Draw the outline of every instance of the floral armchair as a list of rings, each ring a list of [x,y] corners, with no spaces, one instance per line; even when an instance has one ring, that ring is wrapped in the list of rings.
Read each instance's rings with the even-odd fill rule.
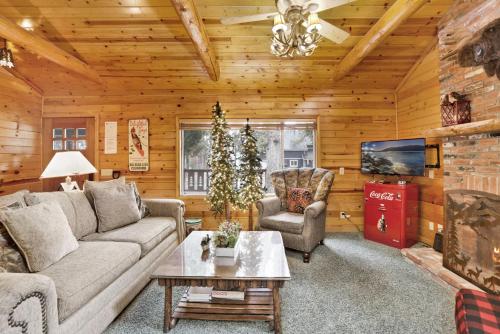
[[[299,169],[289,169],[280,171],[276,171],[271,174],[272,182],[276,193],[276,197],[265,198],[257,202],[257,207],[259,211],[259,218],[257,229],[262,230],[271,230],[280,231],[284,242],[285,247],[297,250],[303,252],[303,262],[308,263],[310,259],[310,254],[318,244],[322,244],[325,234],[325,225],[327,204],[328,196],[334,180],[334,174],[328,170],[319,168],[301,168]],[[310,190],[313,196],[313,203],[306,207],[303,214],[288,212],[287,208],[288,190],[292,188],[305,188]]]

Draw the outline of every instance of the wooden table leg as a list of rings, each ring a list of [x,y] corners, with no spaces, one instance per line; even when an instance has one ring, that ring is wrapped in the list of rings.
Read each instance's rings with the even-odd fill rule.
[[[281,310],[280,299],[279,288],[274,286],[273,291],[273,310],[274,326],[274,330],[276,334],[280,334],[282,333],[281,326]]]
[[[165,287],[164,311],[164,325],[163,332],[166,333],[172,328],[172,286],[168,283]]]

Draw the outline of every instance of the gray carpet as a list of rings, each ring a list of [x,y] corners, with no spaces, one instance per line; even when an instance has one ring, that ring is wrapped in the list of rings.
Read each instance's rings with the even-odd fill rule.
[[[436,283],[431,277],[403,259],[398,250],[375,243],[364,240],[360,234],[341,233],[328,235],[324,246],[319,246],[312,255],[311,264],[303,264],[300,252],[287,251],[287,255],[292,279],[282,290],[282,324],[284,333],[379,333],[383,334],[396,333],[455,333],[454,324],[454,294],[451,290]],[[106,333],[162,333],[163,292],[156,282],[152,282],[109,327]],[[209,333],[213,334],[234,333],[269,333],[268,325],[263,322],[229,322],[186,320],[180,320],[176,326],[170,333]],[[175,289],[175,299],[179,298],[181,290]]]

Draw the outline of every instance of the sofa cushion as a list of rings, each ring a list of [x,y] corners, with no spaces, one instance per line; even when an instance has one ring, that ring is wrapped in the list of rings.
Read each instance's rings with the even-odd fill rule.
[[[50,277],[54,282],[56,287],[58,302],[59,322],[63,321],[97,295],[137,262],[140,257],[140,249],[139,245],[133,243],[119,242],[103,242],[105,241],[94,242],[80,241],[78,249],[39,273]]]
[[[65,256],[78,248],[78,243],[71,230],[66,217],[58,202],[45,202],[36,205],[14,210],[2,211],[2,221],[9,234],[21,251],[27,264],[28,268],[31,272],[38,272],[55,263]]]
[[[176,222],[174,218],[170,217],[146,217],[136,223],[110,231],[102,233],[95,233],[84,238],[87,241],[109,241],[132,242],[139,244],[141,248],[141,257],[145,256],[149,252],[172,233],[176,231]]]
[[[119,186],[99,189],[93,189],[92,194],[94,201],[94,205],[98,219],[98,232],[105,232],[137,222],[141,219],[140,212],[136,202],[136,199],[133,185],[129,184]]]
[[[78,191],[66,192],[59,191],[55,192],[28,193],[24,197],[27,205],[35,205],[43,202],[54,201],[58,202],[66,216],[69,224],[73,233],[77,239],[80,239],[88,234],[95,233],[97,229],[97,218],[95,213],[85,195],[82,191]]]
[[[301,214],[286,212],[282,211],[275,215],[269,216],[263,218],[260,224],[264,228],[278,231],[296,234],[301,234],[303,230],[304,222],[304,216]]]
[[[24,273],[28,271],[24,258],[19,249],[12,239],[1,221],[1,214],[0,217],[0,272]],[[0,211],[13,210],[26,207],[26,204],[24,200],[24,195],[28,193],[27,189],[8,195],[0,196]]]

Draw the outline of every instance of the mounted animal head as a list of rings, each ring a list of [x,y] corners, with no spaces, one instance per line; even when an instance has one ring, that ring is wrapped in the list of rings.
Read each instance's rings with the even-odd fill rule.
[[[468,67],[482,65],[487,75],[491,77],[496,74],[500,80],[500,18],[494,21],[484,28],[480,36],[465,45],[458,53],[458,61],[461,67]]]

